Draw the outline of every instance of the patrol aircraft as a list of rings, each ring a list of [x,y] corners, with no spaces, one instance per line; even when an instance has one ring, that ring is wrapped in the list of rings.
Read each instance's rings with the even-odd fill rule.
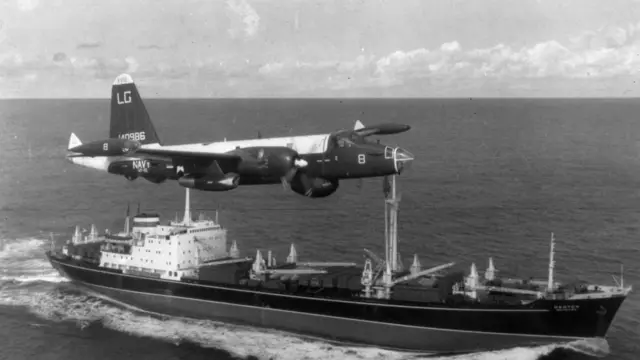
[[[108,139],[83,143],[73,132],[70,136],[67,159],[74,164],[123,176],[130,181],[140,177],[157,184],[170,180],[176,180],[181,186],[206,191],[228,191],[242,185],[281,184],[298,194],[313,198],[328,197],[337,190],[340,180],[385,176],[399,174],[415,157],[403,148],[387,146],[371,140],[369,136],[395,134],[411,129],[408,125],[387,123],[374,126],[365,126],[358,120],[353,128],[324,134],[252,139],[163,146],[132,78],[129,74],[121,74],[115,80],[112,87],[110,115],[110,133]]]

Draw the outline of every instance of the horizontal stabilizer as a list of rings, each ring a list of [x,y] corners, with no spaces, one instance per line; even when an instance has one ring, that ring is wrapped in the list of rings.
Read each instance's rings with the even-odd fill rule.
[[[71,133],[68,145],[68,150],[69,150],[80,145],[82,145],[82,143],[78,137],[73,133]]]

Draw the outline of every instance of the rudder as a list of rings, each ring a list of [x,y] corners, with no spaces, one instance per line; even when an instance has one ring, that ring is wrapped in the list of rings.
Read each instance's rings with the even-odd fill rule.
[[[150,117],[131,76],[127,74],[121,74],[114,81],[112,88],[110,115],[110,138],[125,138],[138,141],[143,144],[153,144],[161,142],[151,121]]]

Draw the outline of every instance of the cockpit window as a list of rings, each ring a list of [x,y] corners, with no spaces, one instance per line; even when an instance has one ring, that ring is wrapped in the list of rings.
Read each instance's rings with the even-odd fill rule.
[[[349,147],[355,144],[353,141],[346,137],[337,137],[336,141],[339,147],[344,148],[342,147],[349,146]]]
[[[387,159],[391,159],[393,156],[393,148],[386,146],[385,149],[385,158]]]

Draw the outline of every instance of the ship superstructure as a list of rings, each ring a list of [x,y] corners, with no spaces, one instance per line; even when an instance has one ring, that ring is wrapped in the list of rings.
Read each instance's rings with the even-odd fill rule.
[[[239,256],[235,242],[227,252],[227,230],[218,223],[217,211],[216,220],[205,218],[204,214],[193,220],[190,209],[188,189],[183,220],[176,219],[163,225],[157,213],[139,213],[130,218],[128,208],[124,229],[117,233],[112,233],[107,230],[102,234],[98,234],[96,226],[92,224],[88,235],[83,235],[78,225],[71,240],[63,246],[62,253],[77,259],[96,263],[101,267],[108,269],[117,269],[126,274],[133,274],[177,280],[184,276],[192,277],[196,276],[198,267],[218,261],[235,259]]]
[[[552,234],[548,276],[546,280],[501,278],[491,258],[482,277],[473,263],[467,273],[454,269],[454,262],[423,266],[416,254],[409,269],[404,269],[398,249],[397,217],[400,198],[396,190],[395,177],[385,182],[385,254],[381,258],[368,249],[364,266],[346,262],[302,262],[293,243],[285,261],[279,264],[271,251],[256,251],[254,257],[241,257],[236,242],[228,246],[226,230],[218,222],[201,216],[197,221],[192,219],[187,188],[183,219],[162,225],[158,214],[136,214],[129,230],[129,216],[121,233],[98,235],[94,225],[86,237],[78,231],[61,252],[53,251],[47,253],[53,266],[73,281],[114,298],[151,311],[189,317],[219,319],[322,336],[328,338],[388,347],[439,353],[465,352],[542,344],[605,336],[619,308],[631,290],[621,282],[612,287],[585,283],[563,284],[555,281],[555,238]]]

